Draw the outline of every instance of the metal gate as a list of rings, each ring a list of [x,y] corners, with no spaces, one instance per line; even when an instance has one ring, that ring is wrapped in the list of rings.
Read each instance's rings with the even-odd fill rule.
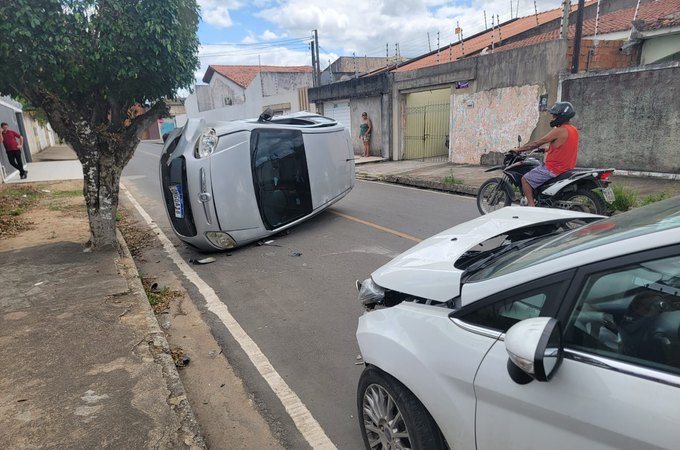
[[[406,132],[404,137],[405,141],[403,159],[440,159],[444,162],[448,160],[449,151],[450,103],[440,103],[421,106],[406,107]]]

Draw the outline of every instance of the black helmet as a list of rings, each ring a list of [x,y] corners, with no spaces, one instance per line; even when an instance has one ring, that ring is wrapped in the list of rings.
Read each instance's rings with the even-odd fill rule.
[[[575,112],[574,108],[572,104],[568,102],[557,102],[550,108],[549,112],[556,117],[550,123],[550,127],[555,127],[560,125],[566,122],[575,116]]]

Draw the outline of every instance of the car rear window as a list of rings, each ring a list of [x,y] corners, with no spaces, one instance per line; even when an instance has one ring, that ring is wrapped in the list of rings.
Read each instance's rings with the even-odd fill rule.
[[[512,253],[502,256],[483,269],[469,277],[467,281],[479,281],[513,272],[560,257],[611,243],[649,234],[667,229],[680,227],[680,196],[640,208],[606,219],[586,225],[548,241],[540,241],[524,248],[520,255]]]

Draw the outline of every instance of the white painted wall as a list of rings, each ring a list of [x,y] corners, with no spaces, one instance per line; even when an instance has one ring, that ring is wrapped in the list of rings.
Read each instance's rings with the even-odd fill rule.
[[[676,53],[680,52],[680,33],[666,36],[657,37],[652,39],[648,39],[644,41],[641,54],[641,64],[651,64]]]
[[[300,111],[298,88],[304,86],[311,86],[311,74],[305,73],[277,73],[258,73],[248,87],[244,89],[221,75],[215,73],[208,86],[197,86],[196,91],[187,97],[184,103],[188,119],[202,117],[208,122],[224,121],[248,118],[257,118],[266,106],[286,103],[290,103],[292,112]],[[232,97],[232,105],[224,105],[224,99],[227,95]],[[207,101],[204,94],[209,94],[211,100]],[[211,105],[215,107],[208,109],[203,109]]]

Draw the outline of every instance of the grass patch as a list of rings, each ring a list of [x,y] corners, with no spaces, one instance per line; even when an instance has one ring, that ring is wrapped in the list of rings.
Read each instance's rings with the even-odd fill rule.
[[[449,185],[462,184],[462,180],[460,180],[454,177],[452,173],[451,174],[446,176],[441,179],[441,183],[445,185]]]
[[[76,190],[56,191],[51,194],[53,198],[62,198],[79,197],[83,197],[83,193],[82,189],[78,189]]]
[[[639,202],[641,207],[650,204],[667,199],[668,198],[672,196],[667,192],[663,191],[662,192],[651,194],[645,197]]]
[[[639,197],[637,191],[619,184],[612,184],[612,189],[615,195],[615,201],[611,204],[607,206],[613,211],[624,212],[636,207],[645,206],[672,197],[667,191],[663,191],[648,195],[642,198]],[[601,191],[597,193],[601,195]]]
[[[638,202],[638,196],[636,191],[632,189],[627,188],[622,185],[614,183],[612,185],[612,189],[615,195],[615,201],[609,206],[615,211],[627,211],[632,208],[637,206]]]
[[[6,238],[18,235],[21,232],[30,228],[33,224],[20,217],[33,208],[44,194],[41,192],[29,186],[5,186],[0,191],[0,238]]]

